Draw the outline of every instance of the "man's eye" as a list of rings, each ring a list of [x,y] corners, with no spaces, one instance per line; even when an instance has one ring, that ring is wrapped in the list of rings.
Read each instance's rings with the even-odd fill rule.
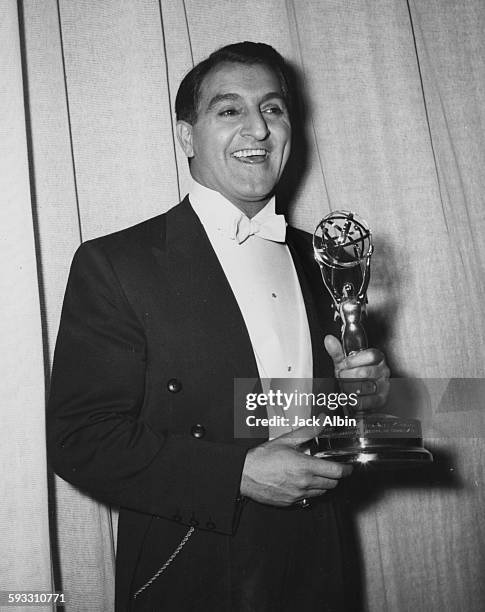
[[[283,109],[280,107],[276,105],[272,105],[263,109],[263,112],[267,114],[279,115],[283,114]]]
[[[219,112],[219,116],[224,117],[232,117],[237,115],[238,114],[238,110],[234,108],[228,108],[230,109],[225,109]]]

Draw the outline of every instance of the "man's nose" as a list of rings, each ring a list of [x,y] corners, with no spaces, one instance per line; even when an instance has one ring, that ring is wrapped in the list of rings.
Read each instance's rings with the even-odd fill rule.
[[[266,139],[269,134],[269,129],[264,117],[259,109],[247,113],[240,133],[244,136],[248,136],[260,141]]]

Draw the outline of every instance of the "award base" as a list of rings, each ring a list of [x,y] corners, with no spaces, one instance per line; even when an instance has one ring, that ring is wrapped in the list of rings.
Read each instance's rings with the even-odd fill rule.
[[[362,417],[356,417],[357,426],[349,426],[328,428],[319,435],[317,453],[320,458],[341,462],[391,468],[402,467],[411,467],[433,462],[433,456],[423,445],[420,422],[416,419],[407,419],[381,414],[375,414]]]

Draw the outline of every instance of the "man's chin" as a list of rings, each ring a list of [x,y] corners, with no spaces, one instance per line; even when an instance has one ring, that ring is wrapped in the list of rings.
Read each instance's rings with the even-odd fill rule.
[[[261,185],[254,186],[243,188],[236,193],[236,195],[240,201],[243,201],[249,203],[253,202],[256,203],[260,203],[264,201],[268,201],[274,193],[275,188],[275,184],[271,181]]]
[[[274,194],[274,190],[272,188],[271,190],[262,192],[248,192],[240,194],[237,199],[242,203],[246,203],[249,205],[253,204],[255,205],[266,204]]]
[[[260,212],[272,197],[273,193],[264,196],[258,195],[251,195],[247,194],[243,197],[239,198],[232,198],[230,201],[250,218],[254,216]]]

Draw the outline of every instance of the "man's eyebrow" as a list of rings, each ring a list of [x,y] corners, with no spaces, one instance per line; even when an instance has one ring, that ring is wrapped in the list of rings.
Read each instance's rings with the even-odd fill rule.
[[[207,111],[211,110],[215,106],[220,102],[231,101],[235,102],[236,101],[241,100],[241,95],[234,93],[224,93],[220,94],[217,94],[211,98],[207,107]],[[277,91],[273,91],[267,93],[261,98],[260,103],[264,103],[271,99],[277,98],[284,102],[285,102],[285,97],[281,92]]]
[[[277,98],[284,102],[286,102],[285,96],[284,96],[282,92],[276,91],[272,92],[269,92],[263,96],[262,100],[261,98],[261,103],[263,103],[271,99]]]
[[[225,93],[221,94],[217,94],[211,98],[207,107],[207,110],[210,110],[220,102],[229,101],[235,101],[240,99],[240,95],[233,93]]]

